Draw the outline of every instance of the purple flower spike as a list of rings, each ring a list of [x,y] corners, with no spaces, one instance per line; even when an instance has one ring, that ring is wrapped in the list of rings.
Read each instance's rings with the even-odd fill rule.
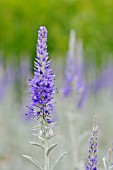
[[[54,79],[55,75],[52,73],[52,69],[50,67],[50,61],[48,61],[47,44],[46,46],[47,38],[47,30],[45,27],[41,26],[38,32],[38,39],[36,47],[36,57],[34,63],[34,78],[31,80],[29,80],[30,84],[30,90],[31,98],[30,105],[27,107],[31,110],[30,111],[29,113],[31,118],[40,120],[39,119],[41,116],[45,121],[45,122],[49,123],[53,122],[53,117],[51,113],[51,112],[54,108],[53,96],[55,92]]]
[[[66,62],[66,66],[65,77],[64,85],[62,89],[63,94],[65,97],[69,96],[72,91],[73,87],[72,89],[74,79],[76,74],[77,74],[77,70],[75,56],[75,31],[73,30],[71,30],[70,34],[69,47],[68,54]]]
[[[98,139],[98,129],[97,122],[97,118],[95,115],[94,120],[93,127],[91,133],[89,143],[89,152],[88,159],[88,163],[86,167],[86,170],[97,170],[98,159],[97,155],[97,151],[98,147],[97,149],[98,145],[97,141]]]

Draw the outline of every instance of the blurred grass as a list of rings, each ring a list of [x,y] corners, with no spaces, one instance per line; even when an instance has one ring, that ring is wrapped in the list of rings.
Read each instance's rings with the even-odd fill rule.
[[[95,58],[97,63],[101,64],[102,59],[113,55],[113,24],[112,20],[113,12],[113,0],[85,0],[87,1],[81,0],[41,0],[43,1],[31,0],[18,1],[12,0],[0,0],[0,50],[3,54],[3,56],[7,59],[13,58],[15,61],[15,54],[18,58],[24,54],[30,54],[30,56],[35,56],[35,46],[37,38],[37,31],[40,25],[45,25],[47,28],[49,33],[48,36],[48,46],[51,56],[64,56],[66,52],[68,47],[68,43],[69,33],[72,28],[76,30],[78,39],[82,39],[85,51],[85,58],[91,60],[89,59]]]

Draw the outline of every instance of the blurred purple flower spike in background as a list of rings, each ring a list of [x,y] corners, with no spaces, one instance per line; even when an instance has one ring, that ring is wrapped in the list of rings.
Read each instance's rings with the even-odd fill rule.
[[[11,88],[14,82],[13,77],[13,75],[14,71],[10,65],[7,66],[5,70],[4,65],[4,61],[2,60],[0,60],[0,100],[1,100],[5,97],[5,93],[6,95],[9,89],[10,88]]]
[[[71,30],[70,34],[69,47],[68,54],[66,62],[66,68],[65,72],[64,85],[62,89],[63,95],[66,97],[71,93],[72,89],[72,85],[75,75],[75,74],[77,70],[76,71],[76,67],[75,63],[76,65],[75,56],[75,31],[73,30]]]
[[[76,43],[75,32],[74,30],[71,30],[70,34],[69,47],[67,59],[66,63],[66,67],[65,76],[64,85],[62,89],[62,90],[64,97],[68,97],[72,92],[75,94],[75,98],[77,105],[78,110],[81,106],[82,107],[87,95],[87,87],[86,82],[84,78],[84,74],[83,57],[83,50],[82,43],[81,41],[77,42]]]
[[[88,87],[85,79],[84,70],[83,54],[83,48],[82,41],[79,40],[77,44],[77,50],[76,48],[77,52],[77,55],[76,53],[77,57],[77,71],[78,69],[77,75],[78,79],[76,83],[76,94],[78,94],[77,105],[77,107],[78,109],[82,107],[87,97],[88,93]]]
[[[20,66],[20,76],[22,84],[26,79],[27,81],[28,76],[30,76],[31,66],[30,65],[30,61],[27,57],[25,58],[22,60],[21,59]]]
[[[113,65],[109,64],[111,65],[105,66],[107,67],[103,69],[103,70],[97,78],[91,87],[91,88],[95,94],[96,91],[96,93],[105,88],[107,88],[112,89],[113,79]]]

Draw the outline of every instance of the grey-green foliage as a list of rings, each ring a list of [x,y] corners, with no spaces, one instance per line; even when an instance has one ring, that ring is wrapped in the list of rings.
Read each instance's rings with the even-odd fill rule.
[[[47,148],[46,148],[40,144],[36,142],[30,141],[29,142],[29,143],[35,146],[37,146],[44,150],[45,150],[47,156],[49,157],[50,152],[58,145],[56,143],[51,145]],[[36,159],[32,157],[27,155],[23,155],[23,157],[27,158],[29,160],[40,169],[43,170],[44,170],[44,168]],[[66,153],[65,151],[64,153],[59,156],[53,163],[50,168],[50,170],[53,170],[56,166],[58,163],[63,157]]]
[[[112,150],[113,149],[109,148],[107,154],[103,159],[103,163],[105,170],[113,170],[113,155]]]
[[[52,163],[51,170],[53,170],[55,168],[58,163],[63,157],[66,153],[65,151],[64,153],[59,156],[53,164]]]
[[[36,159],[32,157],[27,155],[23,155],[23,157],[27,158],[29,160],[35,165],[42,170],[43,170],[43,169],[40,164]]]

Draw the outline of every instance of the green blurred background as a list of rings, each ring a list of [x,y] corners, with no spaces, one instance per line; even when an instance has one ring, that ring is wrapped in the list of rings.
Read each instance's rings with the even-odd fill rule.
[[[0,51],[3,56],[7,59],[14,59],[22,56],[22,58],[25,54],[29,54],[29,56],[34,58],[35,53],[35,49],[37,38],[37,30],[41,25],[45,25],[47,28],[49,33],[48,36],[48,51],[50,52],[50,56],[65,56],[68,48],[68,42],[70,29],[76,29],[77,39],[82,39],[84,48],[85,58],[89,60],[95,57],[97,63],[101,63],[103,58],[107,58],[113,54],[113,0],[40,0],[17,0],[19,1],[13,0],[0,0]]]

